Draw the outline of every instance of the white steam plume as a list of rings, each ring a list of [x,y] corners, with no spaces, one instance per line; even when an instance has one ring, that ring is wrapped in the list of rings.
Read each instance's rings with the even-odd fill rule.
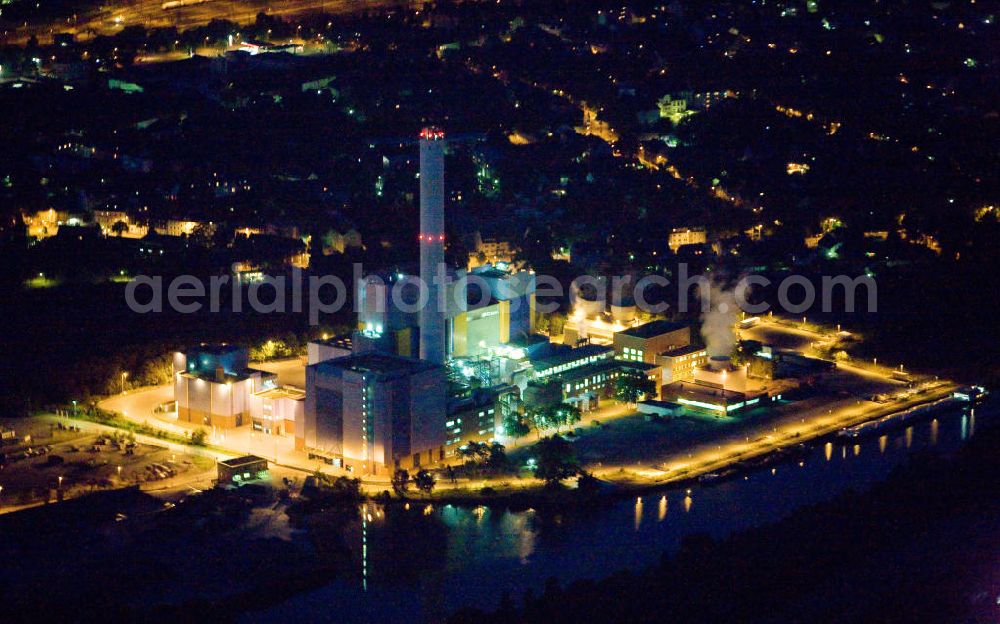
[[[722,284],[715,282],[701,287],[702,307],[703,311],[701,333],[706,345],[708,357],[731,356],[736,344],[736,336],[734,327],[738,319],[739,308],[734,290],[727,290]]]

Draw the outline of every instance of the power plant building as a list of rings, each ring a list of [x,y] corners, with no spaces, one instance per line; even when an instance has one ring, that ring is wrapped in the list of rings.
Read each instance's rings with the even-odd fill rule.
[[[320,362],[306,367],[307,392],[303,424],[296,432],[296,449],[306,450],[331,464],[367,474],[386,474],[398,467],[406,468],[430,465],[444,458],[448,437],[445,369],[435,363],[372,352]]]
[[[274,435],[293,434],[297,420],[301,419],[305,396],[302,389],[278,386],[276,375],[249,367],[247,349],[236,345],[218,344],[204,344],[174,354],[172,362],[174,393],[178,420],[215,428],[228,429],[250,424],[257,430]]]
[[[662,371],[661,384],[668,384],[677,381],[694,381],[695,370],[705,365],[708,361],[707,349],[703,346],[693,345],[688,345],[666,351],[658,355],[656,359]]]
[[[662,393],[664,398],[682,405],[688,410],[718,417],[734,416],[739,412],[760,402],[763,394],[751,392],[748,387],[746,366],[734,366],[727,356],[710,357],[709,363],[694,370],[694,381],[676,381],[663,387]]]
[[[272,376],[248,367],[248,350],[236,345],[204,345],[173,354],[173,372],[174,392],[179,420],[212,427],[229,428],[238,427],[250,423],[251,397],[257,387],[263,386],[264,379],[273,380]]]
[[[346,336],[336,336],[331,338],[327,337],[318,340],[310,341],[307,346],[307,364],[315,364],[327,360],[350,355],[353,351],[353,345],[350,335]]]
[[[656,320],[614,333],[614,346],[617,357],[626,360],[656,364],[658,355],[678,348],[685,347],[691,344],[691,325],[663,320]]]

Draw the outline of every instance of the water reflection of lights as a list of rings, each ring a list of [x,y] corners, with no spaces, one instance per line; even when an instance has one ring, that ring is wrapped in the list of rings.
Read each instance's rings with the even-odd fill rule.
[[[362,571],[362,586],[364,591],[367,591],[367,574],[368,570],[367,547],[367,530],[369,514],[363,509],[361,514],[362,518]]]
[[[727,524],[732,510],[730,495],[736,493],[770,491],[801,483],[809,485],[801,495],[796,489],[792,495],[808,501],[827,494],[810,488],[820,479],[821,486],[835,492],[845,487],[843,476],[882,474],[885,466],[896,463],[906,456],[904,427],[860,440],[823,442],[806,456],[795,457],[794,463],[804,459],[806,465],[798,471],[783,469],[792,463],[768,466],[744,473],[732,483],[694,486],[671,491],[632,493],[633,514],[628,515],[628,497],[613,508],[614,517],[600,516],[593,520],[589,514],[574,515],[566,512],[556,519],[561,510],[517,511],[495,507],[448,507],[443,504],[434,506],[432,524],[420,526],[441,526],[448,535],[448,573],[459,580],[467,565],[478,571],[503,565],[507,571],[523,568],[519,574],[548,576],[556,568],[565,570],[564,547],[592,548],[595,540],[587,531],[604,531],[610,524],[619,540],[634,547],[629,552],[651,550],[651,546],[680,537],[704,522]],[[939,417],[938,448],[957,442],[962,430],[968,433],[968,410]],[[913,449],[927,447],[932,421],[928,420],[914,424]],[[365,508],[371,512],[373,545],[382,547],[375,504]],[[645,500],[649,496],[653,502],[656,520],[644,522]],[[877,448],[880,452],[867,451],[864,458],[855,456],[855,442]],[[698,487],[702,497],[698,512],[693,509],[693,487]],[[841,447],[844,463],[832,463],[833,447]],[[766,480],[767,472],[782,466],[783,478]],[[409,502],[415,514],[430,505],[415,500]],[[991,411],[979,413],[981,422],[988,424]],[[613,563],[625,566],[612,554],[608,554]],[[397,514],[387,513],[388,522],[395,520]],[[672,512],[671,523],[666,522],[668,512]],[[894,444],[892,453],[887,447],[890,441]],[[671,497],[675,501],[672,511],[669,505]],[[739,488],[738,480],[748,482]],[[373,581],[381,575],[372,572]],[[626,530],[631,523],[633,532]]]
[[[535,542],[537,533],[533,526],[531,514],[507,514],[502,515],[502,524],[500,528],[503,534],[515,536],[514,546],[519,562],[523,565],[529,564],[529,558],[535,550]]]

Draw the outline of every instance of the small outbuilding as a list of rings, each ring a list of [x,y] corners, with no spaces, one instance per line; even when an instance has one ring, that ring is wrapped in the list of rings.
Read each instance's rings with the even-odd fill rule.
[[[219,460],[217,464],[218,483],[220,486],[230,484],[238,486],[247,483],[268,478],[268,465],[266,459],[252,455],[247,455],[231,459]]]

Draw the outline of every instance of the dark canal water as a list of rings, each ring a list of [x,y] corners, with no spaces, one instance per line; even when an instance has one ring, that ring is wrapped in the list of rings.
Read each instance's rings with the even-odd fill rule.
[[[890,471],[915,453],[930,449],[943,454],[957,449],[980,429],[1000,422],[1000,402],[995,400],[972,409],[956,405],[940,407],[897,428],[886,429],[861,439],[825,443],[788,462],[766,467],[718,484],[693,487],[689,496],[684,490],[667,490],[584,510],[547,512],[412,504],[409,509],[370,507],[356,540],[355,578],[338,580],[318,590],[297,595],[265,612],[247,614],[246,622],[278,622],[314,619],[325,612],[333,622],[418,621],[440,618],[464,605],[493,609],[506,591],[518,602],[527,588],[539,592],[549,576],[565,581],[581,578],[600,578],[618,569],[646,566],[677,547],[684,536],[700,533],[722,538],[731,532],[779,520],[802,506],[829,500],[850,487],[861,492],[886,478]]]

